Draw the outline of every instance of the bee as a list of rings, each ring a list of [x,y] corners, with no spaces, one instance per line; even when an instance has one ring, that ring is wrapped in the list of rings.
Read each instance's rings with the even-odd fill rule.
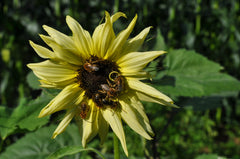
[[[98,91],[104,94],[107,94],[105,95],[109,98],[113,97],[117,95],[117,93],[115,89],[116,88],[111,87],[107,84],[102,84],[100,85],[101,87],[103,89]]]
[[[99,69],[98,65],[93,63],[88,62],[83,65],[83,66],[86,71],[90,72],[94,72],[99,71]]]
[[[109,75],[109,79],[115,84],[110,84],[110,81],[107,80],[107,82],[108,82],[110,86],[114,88],[116,92],[120,92],[124,90],[125,83],[124,82],[124,78],[116,71],[112,71]]]
[[[118,76],[114,79],[114,83],[115,83],[114,87],[117,92],[120,92],[124,90],[125,83],[124,82],[124,78],[123,77],[119,75],[120,76]]]
[[[88,113],[90,109],[89,105],[85,102],[82,102],[80,106],[80,117],[83,119],[85,119],[87,115],[87,113]]]
[[[112,108],[116,108],[118,106],[118,102],[112,100],[107,98],[103,98],[105,99],[102,99],[103,104],[106,105],[110,106]]]
[[[102,99],[105,98],[102,93],[96,93],[95,96],[94,94],[92,98],[93,100],[96,104],[97,107],[103,107],[103,103]]]

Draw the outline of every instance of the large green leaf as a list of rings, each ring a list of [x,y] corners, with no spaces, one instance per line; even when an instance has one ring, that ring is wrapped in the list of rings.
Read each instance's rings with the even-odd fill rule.
[[[179,104],[183,106],[188,109],[192,109],[196,111],[203,111],[211,109],[215,109],[219,107],[222,107],[223,105],[223,100],[224,98],[220,96],[210,96],[206,97],[198,97],[188,98],[184,100],[181,100],[181,102]]]
[[[164,38],[161,32],[160,28],[158,29],[157,30],[157,35],[155,44],[153,48],[151,49],[154,50],[158,51],[161,50],[166,50],[167,48],[167,46],[166,46]]]
[[[37,117],[40,111],[50,100],[49,96],[48,96],[43,93],[41,96],[36,99],[31,101],[27,104],[24,98],[23,100],[24,101],[20,103],[19,106],[14,109],[7,108],[2,106],[0,108],[0,135],[3,140],[9,135],[13,133],[15,131],[19,129],[26,129],[30,131],[31,131],[47,123],[50,117],[40,118]]]
[[[226,159],[226,157],[221,157],[215,154],[203,154],[198,156],[194,159]]]
[[[194,51],[190,51],[183,49],[176,50],[170,51],[164,60],[164,63],[166,70],[161,72],[154,78],[153,83],[156,84],[157,88],[163,92],[171,95],[178,96],[195,97],[206,96],[218,93],[236,91],[240,91],[240,82],[233,77],[225,73],[221,72],[223,68],[219,64],[209,60],[205,57],[199,54]],[[164,73],[164,78],[160,79],[163,75]]]
[[[94,152],[99,155],[102,159],[106,159],[105,158],[98,150],[91,148],[87,148],[85,149],[81,146],[66,146],[68,147],[64,147],[51,154],[47,159],[59,159],[65,156],[71,155],[81,152],[90,151]]]
[[[57,126],[55,125],[50,125],[52,126],[41,128],[39,129],[35,132],[30,133],[25,136],[17,141],[17,142],[8,147],[5,152],[3,152],[0,156],[1,159],[15,159],[13,158],[22,159],[44,159],[48,156],[53,152],[54,152],[60,148],[70,145],[80,146],[81,142],[81,141],[78,129],[75,125],[69,125],[64,133],[60,135],[55,139],[51,139],[51,136]],[[76,154],[75,157],[76,159],[79,154]]]
[[[27,79],[27,82],[30,87],[34,89],[40,89],[40,83],[38,79],[34,74],[32,71],[30,72],[29,72],[26,79]]]

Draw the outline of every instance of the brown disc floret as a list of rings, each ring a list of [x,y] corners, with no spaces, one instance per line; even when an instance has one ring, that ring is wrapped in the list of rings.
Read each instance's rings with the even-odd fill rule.
[[[98,107],[111,106],[109,107],[114,108],[119,105],[117,96],[123,92],[125,87],[123,75],[122,77],[116,63],[108,60],[101,59],[95,56],[91,56],[90,58],[86,60],[82,67],[78,70],[78,74],[76,78],[78,83],[81,88],[85,90],[85,95],[88,99],[92,99]]]

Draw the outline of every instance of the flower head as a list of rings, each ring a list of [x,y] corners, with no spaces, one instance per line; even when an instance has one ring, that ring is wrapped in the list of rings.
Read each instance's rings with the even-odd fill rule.
[[[159,56],[165,53],[164,51],[137,52],[145,39],[151,27],[146,28],[136,36],[134,38],[128,39],[135,25],[137,18],[137,14],[126,29],[115,35],[112,24],[121,17],[126,17],[124,13],[119,12],[111,16],[105,11],[105,22],[96,27],[91,37],[88,31],[84,30],[78,22],[69,16],[66,17],[66,21],[72,32],[72,36],[68,36],[50,27],[44,25],[43,27],[50,36],[39,35],[47,45],[50,46],[51,50],[30,41],[30,44],[39,56],[47,60],[43,61],[44,62],[28,64],[28,67],[32,69],[35,74],[40,79],[41,87],[62,89],[62,91],[46,106],[40,112],[39,117],[43,117],[61,110],[66,110],[66,114],[53,134],[53,138],[64,131],[72,119],[75,118],[82,137],[82,145],[85,147],[90,140],[98,134],[103,143],[108,133],[109,125],[119,139],[126,154],[128,154],[126,145],[125,136],[122,124],[122,120],[137,133],[147,139],[152,139],[153,132],[140,100],[158,103],[163,105],[176,107],[171,99],[154,88],[140,81],[148,76],[142,69],[150,62]]]

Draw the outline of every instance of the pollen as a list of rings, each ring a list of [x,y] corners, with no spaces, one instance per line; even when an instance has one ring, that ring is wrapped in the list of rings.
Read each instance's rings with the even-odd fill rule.
[[[87,59],[80,69],[78,70],[78,74],[76,78],[78,83],[81,88],[85,90],[85,96],[88,98],[93,100],[97,106],[101,108],[105,108],[105,106],[110,106],[111,108],[115,108],[119,105],[118,101],[118,97],[124,90],[125,86],[124,79],[120,72],[116,63],[108,60],[98,58],[97,56],[92,56],[88,59]]]

